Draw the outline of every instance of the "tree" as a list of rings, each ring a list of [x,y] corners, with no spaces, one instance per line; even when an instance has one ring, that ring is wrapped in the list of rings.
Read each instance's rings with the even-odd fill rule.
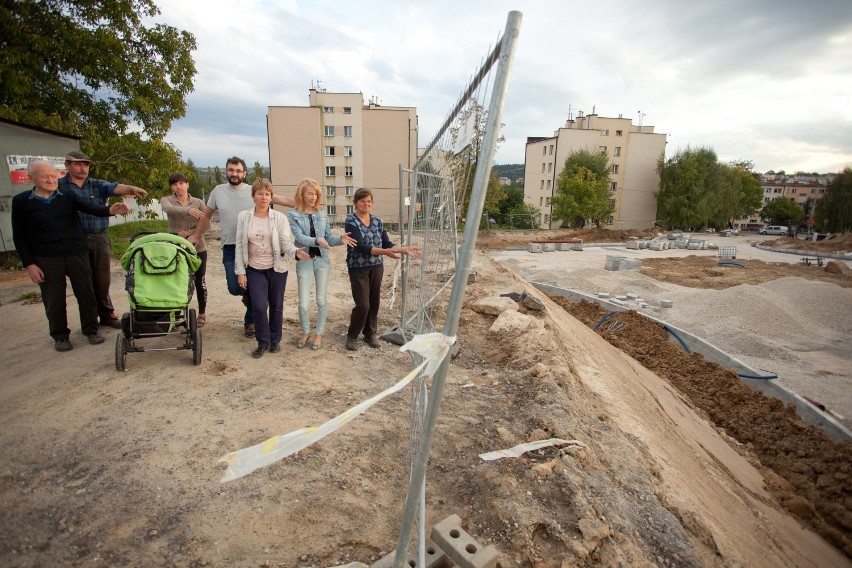
[[[613,201],[609,198],[610,176],[610,167],[606,153],[585,149],[581,149],[569,155],[562,170],[557,177],[555,194],[552,200],[552,217],[572,227],[582,227],[589,219],[600,227],[608,219],[615,209]]]
[[[192,89],[196,71],[192,56],[196,43],[192,34],[163,24],[147,24],[145,20],[160,14],[153,0],[10,0],[0,6],[0,116],[39,127],[49,128],[81,136],[81,148],[97,162],[99,177],[119,180],[153,190],[152,198],[166,192],[168,175],[180,166],[180,151],[163,141],[173,121],[185,115],[185,98]]]
[[[814,216],[815,226],[821,230],[835,232],[847,232],[852,231],[852,168],[847,167],[828,184],[826,193],[816,204]]]
[[[213,168],[213,180],[215,185],[219,185],[225,182],[222,173],[221,169],[218,165]]]
[[[251,184],[255,179],[262,178],[267,178],[265,168],[261,165],[259,161],[255,161],[253,165],[250,179],[247,179],[247,183]]]
[[[666,160],[661,156],[657,168],[660,179],[660,189],[657,195],[657,218],[666,226],[684,229],[697,230],[707,227],[713,217],[719,215],[723,168],[718,162],[716,154],[712,149],[702,148],[694,149],[679,150],[673,157]]]
[[[197,44],[192,34],[163,24],[146,25],[142,20],[160,14],[153,0],[12,0],[0,8],[0,106],[3,116],[37,126],[49,127],[75,134],[85,134],[85,127],[97,127],[100,133],[125,133],[131,125],[137,125],[150,137],[161,140],[168,131],[172,121],[185,115],[185,96],[193,90],[192,81],[196,71],[191,55]]]
[[[733,220],[749,216],[755,212],[762,204],[763,189],[758,179],[745,167],[741,163],[728,166],[719,165],[719,185],[710,193],[711,210],[707,225],[717,228],[730,227]]]
[[[760,213],[761,219],[768,223],[793,227],[797,226],[801,223],[803,216],[803,211],[800,205],[786,198],[778,198],[768,203],[762,208]]]

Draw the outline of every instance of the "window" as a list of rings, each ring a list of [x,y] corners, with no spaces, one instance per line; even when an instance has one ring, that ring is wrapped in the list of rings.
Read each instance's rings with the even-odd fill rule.
[[[545,189],[545,182],[546,181],[542,180],[541,181],[540,189],[543,190]]]
[[[353,175],[353,167],[351,166],[345,166],[345,176],[348,177],[352,177]]]
[[[615,132],[615,136],[622,136],[622,130],[616,130]]]
[[[599,152],[602,153],[606,153],[607,151],[607,147],[605,146],[599,146]]]
[[[354,187],[350,185],[351,186],[346,186],[346,196],[350,196],[354,195]]]
[[[550,190],[551,188],[551,180],[547,180],[547,189]]]
[[[549,147],[549,154],[552,155],[553,155],[554,145],[551,144]]]
[[[611,167],[611,173],[614,174],[618,174],[619,172],[619,165],[617,164],[613,164]]]
[[[542,173],[545,173],[546,169],[546,164],[544,163],[542,163]]]
[[[548,163],[547,166],[548,166],[547,170],[548,172],[552,172],[552,163]]]
[[[336,206],[334,205],[329,205],[325,208],[327,209],[327,215],[332,216],[336,215]]]
[[[325,171],[325,175],[329,177],[332,177],[336,175],[336,170],[335,166],[326,166]]]
[[[551,197],[547,197],[545,200],[545,204],[546,206],[550,206],[551,204]]]
[[[351,137],[352,135],[352,126],[344,126],[344,136],[347,137]]]
[[[347,215],[355,213],[354,212],[354,206],[352,205],[347,205],[346,208]]]
[[[328,185],[327,187],[326,185],[326,196],[332,197],[336,195],[336,186],[332,185]]]
[[[346,114],[351,114],[351,107],[343,107],[343,113]]]
[[[543,155],[547,155],[547,146],[545,145],[543,145]]]
[[[543,217],[543,224],[548,224],[550,220],[550,214],[544,214]]]
[[[329,137],[330,136],[334,136],[334,126],[325,126],[324,128],[324,132],[325,136]]]
[[[614,219],[611,215],[608,219],[606,224],[608,225],[612,225],[614,221]]]
[[[603,136],[608,136],[609,134],[609,130],[607,129],[603,130],[601,132],[602,137]]]
[[[335,147],[333,146],[325,146],[325,156],[335,156]]]
[[[540,197],[540,206],[543,206],[544,202],[544,197]]]
[[[614,153],[613,155],[617,157],[621,156],[621,147],[615,147],[614,149]]]
[[[352,151],[352,146],[344,146],[344,156],[349,157],[353,156]]]
[[[613,182],[615,181],[611,182],[610,191],[612,192],[616,192],[617,190],[617,182]]]
[[[323,107],[323,112],[326,113],[333,113],[333,107]]]

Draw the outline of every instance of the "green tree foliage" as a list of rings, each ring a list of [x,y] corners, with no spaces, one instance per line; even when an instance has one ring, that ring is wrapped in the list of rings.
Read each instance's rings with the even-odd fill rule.
[[[828,184],[826,194],[816,203],[814,218],[815,226],[818,230],[834,232],[852,232],[852,168],[847,167]]]
[[[762,220],[771,224],[784,225],[793,227],[799,225],[804,217],[804,213],[801,206],[791,200],[784,198],[778,198],[766,204],[761,210],[760,215]]]
[[[557,177],[555,194],[552,200],[552,217],[567,226],[582,227],[589,220],[601,227],[614,211],[614,205],[609,196],[610,178],[610,167],[606,153],[583,149],[569,155],[562,170]]]
[[[97,162],[99,177],[121,180],[160,193],[167,184],[167,177],[180,163],[180,152],[162,141],[173,121],[185,115],[185,98],[192,89],[196,71],[192,56],[196,43],[192,34],[167,25],[146,23],[160,12],[152,0],[9,0],[0,5],[0,116],[35,126],[49,128],[81,136],[81,148]]]
[[[728,226],[733,220],[751,215],[762,205],[763,189],[757,177],[740,164],[733,164],[728,166],[719,165],[718,185],[710,192],[709,199],[711,210],[707,225],[716,228],[723,228]]]
[[[255,179],[268,177],[266,173],[265,168],[261,165],[259,161],[255,161],[252,168],[249,178],[247,178],[247,183],[251,184]]]
[[[657,195],[657,218],[663,225],[677,228],[699,230],[709,225],[712,215],[719,207],[717,195],[721,186],[722,169],[713,150],[705,148],[694,149],[689,148],[679,151],[666,161],[662,156],[658,162],[658,173],[660,177],[660,189]]]
[[[213,168],[213,178],[214,186],[224,183],[223,175],[220,167],[218,165]]]
[[[168,131],[172,121],[185,115],[185,96],[192,91],[192,81],[196,71],[191,55],[197,44],[192,34],[163,24],[146,25],[142,20],[160,14],[153,0],[10,0],[0,6],[0,104],[6,117],[41,126],[52,126],[77,134],[86,126],[97,126],[100,131],[125,133],[131,124],[137,124],[152,138],[162,139]]]

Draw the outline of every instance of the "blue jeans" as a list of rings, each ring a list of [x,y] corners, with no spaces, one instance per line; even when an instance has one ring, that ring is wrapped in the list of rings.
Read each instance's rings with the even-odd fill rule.
[[[330,262],[327,257],[317,256],[309,260],[301,260],[296,263],[296,267],[298,287],[298,311],[301,330],[303,334],[308,334],[310,329],[310,311],[311,289],[312,280],[315,281],[317,310],[316,325],[316,335],[323,335],[328,312],[327,292],[330,269]]]
[[[247,266],[246,273],[249,294],[252,298],[255,326],[255,336],[259,347],[280,343],[282,337],[283,317],[283,303],[288,272],[278,273],[271,268],[260,270]]]
[[[251,297],[244,289],[240,287],[235,272],[235,245],[223,245],[222,250],[222,260],[224,267],[228,291],[231,295],[238,296],[244,296],[249,299],[244,319],[244,325],[254,324],[254,317],[251,304]]]

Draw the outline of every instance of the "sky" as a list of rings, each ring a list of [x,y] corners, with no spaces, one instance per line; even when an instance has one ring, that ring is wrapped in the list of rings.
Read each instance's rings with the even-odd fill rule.
[[[230,154],[269,165],[265,118],[268,106],[308,106],[308,89],[317,82],[329,92],[362,92],[366,103],[374,97],[385,106],[417,106],[420,147],[430,141],[503,30],[510,10],[524,14],[502,117],[504,141],[494,157],[497,164],[523,163],[527,136],[550,136],[580,111],[607,117],[622,115],[668,136],[667,158],[689,147],[713,148],[721,162],[751,160],[756,171],[835,172],[852,165],[852,0],[532,0],[428,0],[317,0],[155,0],[162,13],[153,20],[192,32],[197,39],[195,89],[187,98],[186,116],[174,122],[167,139],[199,166],[223,165]]]

